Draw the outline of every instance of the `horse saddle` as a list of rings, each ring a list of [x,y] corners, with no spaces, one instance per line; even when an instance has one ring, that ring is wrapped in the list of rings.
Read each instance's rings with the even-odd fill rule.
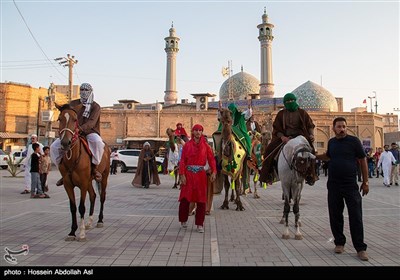
[[[85,137],[81,135],[79,137],[82,143],[85,148],[85,149],[91,158],[93,156],[92,152],[90,150],[86,137]]]

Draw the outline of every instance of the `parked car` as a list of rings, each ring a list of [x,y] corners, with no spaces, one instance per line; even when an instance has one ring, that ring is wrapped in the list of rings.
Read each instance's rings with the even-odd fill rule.
[[[26,156],[26,151],[16,151],[12,153],[12,157],[14,161],[14,163],[21,163],[18,165],[21,165],[23,161]]]
[[[123,150],[119,150],[117,151],[119,159],[120,168],[122,173],[129,171],[127,170],[135,169],[137,168],[139,156],[141,150],[137,149],[125,149]],[[161,157],[156,157],[156,162],[158,169],[161,174],[162,171],[162,164],[165,158]]]
[[[8,164],[7,159],[8,161],[8,156],[4,151],[0,149],[0,166],[2,169],[6,169],[8,168]]]

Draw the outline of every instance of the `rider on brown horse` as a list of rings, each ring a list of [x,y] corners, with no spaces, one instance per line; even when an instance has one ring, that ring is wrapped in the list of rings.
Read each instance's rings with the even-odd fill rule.
[[[86,137],[89,148],[92,154],[92,171],[94,179],[98,182],[100,182],[102,178],[101,172],[97,171],[97,166],[99,165],[103,155],[105,145],[100,135],[100,105],[93,100],[94,98],[92,86],[87,83],[83,83],[80,87],[80,99],[74,100],[70,103],[70,107],[77,108],[78,123],[79,127],[75,127]],[[57,138],[50,147],[52,161],[59,165],[65,152],[61,148],[60,138]],[[59,186],[63,184],[63,178],[57,181],[56,185]]]

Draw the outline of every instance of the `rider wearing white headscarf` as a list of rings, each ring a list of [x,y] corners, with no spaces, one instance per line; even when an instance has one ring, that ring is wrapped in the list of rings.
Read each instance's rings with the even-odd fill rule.
[[[96,181],[101,181],[101,173],[97,171],[97,166],[100,164],[104,151],[105,144],[100,136],[100,113],[101,109],[99,104],[94,101],[93,87],[87,83],[83,83],[80,87],[80,99],[71,101],[70,106],[78,108],[77,113],[78,120],[81,132],[86,138],[88,142],[90,151],[92,152],[92,163],[94,166],[93,171]],[[51,146],[50,150],[51,160],[59,165],[64,154],[64,153],[61,149],[60,139],[58,137]],[[62,185],[62,179],[55,184]]]

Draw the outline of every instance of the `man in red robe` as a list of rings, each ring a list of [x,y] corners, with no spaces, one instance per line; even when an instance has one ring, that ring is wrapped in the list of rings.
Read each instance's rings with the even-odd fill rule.
[[[207,195],[207,176],[206,172],[207,164],[211,170],[210,181],[214,181],[217,173],[215,160],[213,152],[206,139],[203,135],[203,127],[199,124],[195,124],[192,129],[192,138],[183,147],[179,168],[180,181],[181,185],[179,200],[179,220],[181,223],[182,228],[187,228],[187,223],[189,212],[189,206],[190,202],[195,202],[197,206],[195,217],[195,224],[199,233],[204,233],[204,225]]]
[[[177,123],[176,126],[176,130],[174,132],[176,136],[181,138],[182,139],[186,142],[190,141],[189,140],[189,138],[187,132],[186,132],[184,127],[183,127],[182,123]]]

